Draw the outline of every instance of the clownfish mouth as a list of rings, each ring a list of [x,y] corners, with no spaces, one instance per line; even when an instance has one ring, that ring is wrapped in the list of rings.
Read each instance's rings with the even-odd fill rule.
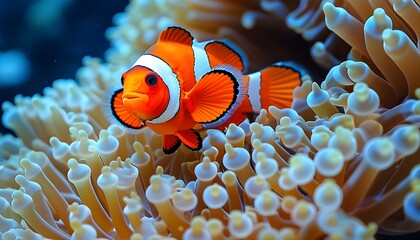
[[[123,101],[128,100],[136,100],[146,102],[150,101],[149,100],[149,98],[147,94],[132,92],[125,92],[127,93],[123,93],[122,97],[123,99]]]

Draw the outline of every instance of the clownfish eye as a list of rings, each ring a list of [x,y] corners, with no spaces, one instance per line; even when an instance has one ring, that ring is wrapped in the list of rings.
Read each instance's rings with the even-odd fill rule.
[[[145,80],[147,85],[152,86],[156,85],[157,84],[157,80],[158,80],[156,75],[154,74],[150,74],[146,76]]]

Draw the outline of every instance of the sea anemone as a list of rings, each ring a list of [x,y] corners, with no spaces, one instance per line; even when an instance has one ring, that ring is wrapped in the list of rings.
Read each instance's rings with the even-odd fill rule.
[[[378,231],[392,236],[420,231],[420,91],[416,77],[420,75],[420,60],[417,19],[420,15],[418,3],[414,1],[371,1],[364,3],[356,1],[337,1],[333,4],[325,1],[301,1],[299,6],[290,6],[278,1],[250,1],[242,6],[238,1],[190,1],[168,1],[145,2],[132,1],[124,13],[116,16],[117,27],[108,32],[113,43],[106,64],[91,56],[83,59],[84,66],[76,73],[76,80],[58,80],[41,94],[30,97],[16,96],[14,103],[4,102],[2,123],[16,135],[0,135],[0,234],[5,239],[67,239],[119,238],[124,239],[159,239],[163,238],[186,239],[342,239],[373,239]],[[108,86],[117,85],[124,68],[153,42],[160,30],[168,25],[177,24],[189,28],[202,39],[217,38],[221,32],[235,32],[230,39],[240,43],[251,26],[258,32],[265,30],[251,24],[249,20],[284,22],[309,41],[315,41],[315,61],[330,69],[324,80],[305,81],[294,91],[292,107],[282,109],[272,106],[240,125],[230,124],[225,131],[211,129],[200,132],[205,136],[202,151],[193,152],[184,147],[169,155],[163,154],[160,136],[148,129],[132,132],[119,125],[109,123],[102,107]],[[339,45],[350,51],[346,59],[332,47]],[[192,16],[209,20],[209,25],[190,20]],[[244,49],[248,53],[255,42],[249,41]],[[257,55],[251,55],[251,61],[258,61]],[[188,14],[183,14],[185,9],[192,9]],[[169,13],[160,15],[162,8]],[[158,18],[158,24],[150,24]]]

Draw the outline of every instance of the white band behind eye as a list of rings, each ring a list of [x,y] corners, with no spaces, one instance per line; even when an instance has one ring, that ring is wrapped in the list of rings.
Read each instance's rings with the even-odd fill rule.
[[[146,67],[150,69],[160,76],[166,85],[169,91],[169,102],[166,108],[162,114],[156,118],[152,120],[148,120],[146,121],[154,124],[158,124],[166,122],[170,120],[175,116],[178,111],[180,107],[180,97],[181,93],[180,84],[176,74],[172,70],[171,66],[161,59],[155,56],[146,54],[139,57],[139,59],[135,62],[133,66],[142,66]]]

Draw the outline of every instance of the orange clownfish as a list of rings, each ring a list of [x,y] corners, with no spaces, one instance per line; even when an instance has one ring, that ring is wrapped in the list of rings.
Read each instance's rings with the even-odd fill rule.
[[[222,41],[197,42],[188,31],[179,27],[169,27],[160,34],[158,41],[139,58],[130,69],[123,74],[121,80],[123,88],[114,92],[111,98],[111,109],[114,116],[120,123],[129,128],[138,129],[147,126],[157,133],[163,135],[163,151],[167,154],[173,153],[182,143],[191,150],[199,150],[202,145],[202,139],[196,129],[203,128],[222,128],[230,123],[241,123],[249,113],[258,113],[261,109],[273,105],[282,108],[291,106],[293,89],[301,84],[301,75],[299,71],[290,66],[276,64],[257,72],[246,75],[242,74],[245,68],[244,60],[234,48]]]

